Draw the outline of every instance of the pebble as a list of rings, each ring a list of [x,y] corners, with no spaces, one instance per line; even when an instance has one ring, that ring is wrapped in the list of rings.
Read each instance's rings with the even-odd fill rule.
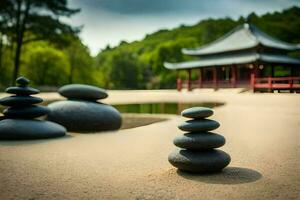
[[[173,142],[175,146],[186,149],[199,150],[217,148],[223,146],[225,143],[225,138],[221,135],[215,133],[209,132],[198,132],[194,133],[187,133],[183,135],[176,137]]]
[[[223,151],[214,149],[205,151],[196,151],[184,150],[176,149],[169,155],[168,159],[171,164],[177,168],[181,170],[196,173],[203,173],[220,171],[224,168],[230,163],[231,159],[229,155]]]
[[[195,119],[193,120],[189,120],[185,122],[178,126],[179,129],[185,131],[189,132],[204,131],[209,131],[217,129],[220,125],[217,121],[206,119]]]
[[[47,121],[35,120],[29,119],[31,120],[21,119],[5,119],[0,121],[0,139],[3,140],[22,140],[37,139],[41,139],[57,137],[61,137],[65,135],[66,129],[62,126],[58,124]]]
[[[24,96],[9,96],[11,97],[7,97],[0,99],[0,104],[4,106],[22,106],[36,104],[43,102],[43,99],[39,98],[40,97]]]
[[[19,95],[27,95],[38,94],[40,91],[34,88],[28,87],[10,87],[6,89],[6,93],[14,94]]]
[[[28,106],[26,107],[14,107],[6,108],[3,112],[4,115],[8,118],[35,118],[43,116],[49,113],[50,112],[49,108],[48,108],[44,106]]]
[[[58,90],[59,94],[69,99],[76,99],[91,100],[95,100],[107,98],[108,96],[107,92],[104,89],[93,86],[80,84],[69,84],[71,85],[66,85],[62,87]]]
[[[205,118],[209,117],[213,115],[213,110],[209,108],[203,107],[194,107],[186,109],[185,110],[181,112],[181,115],[187,118]]]
[[[60,124],[67,128],[68,131],[79,132],[95,132],[112,130],[116,130],[120,128],[122,123],[122,119],[120,113],[112,106],[100,103],[80,100],[69,100],[65,101],[61,101],[52,103],[48,105],[50,112],[47,117],[47,120],[55,122]]]
[[[22,77],[17,78],[16,80],[17,84],[19,84],[21,86],[27,86],[30,82],[30,80],[26,78],[21,76]]]

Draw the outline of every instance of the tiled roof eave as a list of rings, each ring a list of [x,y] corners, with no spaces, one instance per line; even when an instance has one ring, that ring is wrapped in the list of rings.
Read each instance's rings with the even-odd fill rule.
[[[283,55],[265,54],[254,53],[250,53],[248,54],[234,55],[205,59],[194,61],[190,61],[178,63],[167,63],[169,62],[164,63],[164,67],[171,70],[181,69],[202,68],[200,67],[222,66],[245,64],[257,62],[268,63],[274,63],[292,65],[299,65],[300,67],[300,59],[298,59]]]

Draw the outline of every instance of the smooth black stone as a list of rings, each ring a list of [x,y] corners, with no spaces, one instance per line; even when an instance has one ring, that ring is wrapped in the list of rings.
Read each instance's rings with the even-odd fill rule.
[[[184,131],[190,132],[205,131],[209,131],[217,129],[220,125],[217,121],[206,119],[195,119],[193,120],[189,120],[185,122],[178,126],[178,128]]]
[[[169,162],[174,166],[179,169],[184,171],[198,173],[203,173],[220,171],[224,168],[230,163],[231,159],[229,155],[225,152],[220,150],[213,149],[213,150],[202,151],[198,151],[184,150],[177,149],[171,153],[168,158]]]
[[[62,126],[53,122],[36,120],[14,119],[5,119],[0,121],[0,139],[3,140],[19,140],[40,139],[49,138],[60,137],[64,136],[66,133],[66,129]]]
[[[49,113],[50,112],[49,108],[48,108],[44,106],[27,106],[25,107],[11,107],[4,110],[3,113],[7,118],[23,118],[27,119],[31,118],[35,118],[43,116]]]
[[[24,96],[9,96],[11,97],[7,97],[0,99],[0,104],[6,106],[22,106],[36,104],[43,102],[43,99],[39,98],[40,97]]]
[[[206,118],[212,116],[214,112],[213,111],[212,109],[204,107],[194,107],[186,109],[181,112],[181,115],[188,118]]]
[[[217,148],[223,146],[225,143],[225,138],[221,135],[215,133],[209,132],[196,132],[192,133],[187,133],[183,135],[176,137],[173,142],[178,147],[186,149],[200,150],[207,149]]]
[[[69,84],[71,85],[66,85],[62,87],[58,90],[59,94],[69,99],[73,99],[92,100],[103,99],[107,97],[109,97],[108,96],[107,92],[103,89],[94,86],[79,84]]]
[[[21,86],[27,86],[30,82],[30,80],[24,77],[20,77],[16,79],[16,82]]]
[[[116,130],[120,128],[122,121],[120,113],[112,106],[95,102],[85,101],[80,101],[71,100],[67,101],[61,101],[50,104],[47,106],[50,108],[50,112],[47,117],[48,120],[58,123],[66,127],[68,131],[81,132],[94,132],[112,130]]]
[[[6,93],[14,94],[19,95],[27,95],[38,94],[40,91],[34,88],[28,87],[10,87],[6,89]]]

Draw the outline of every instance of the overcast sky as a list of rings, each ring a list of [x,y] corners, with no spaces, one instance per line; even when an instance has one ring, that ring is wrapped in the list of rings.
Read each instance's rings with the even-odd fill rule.
[[[268,12],[278,11],[295,5],[300,6],[300,0],[69,0],[70,7],[77,8],[81,8],[81,12],[75,16],[67,20],[73,25],[85,25],[80,35],[84,42],[90,49],[92,54],[96,55],[100,49],[105,48],[107,45],[114,46],[118,45],[120,41],[124,40],[129,42],[142,39],[146,34],[151,33],[163,28],[173,28],[182,24],[191,25],[196,23],[202,19],[210,17],[215,18],[228,16],[234,18],[236,18],[242,15],[245,16],[254,11],[258,14],[262,14]]]

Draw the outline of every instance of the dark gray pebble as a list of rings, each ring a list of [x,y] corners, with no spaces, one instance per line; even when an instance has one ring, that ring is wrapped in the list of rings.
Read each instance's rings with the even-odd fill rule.
[[[17,84],[19,84],[21,86],[27,86],[30,82],[30,80],[26,78],[21,76],[22,77],[18,77],[16,80]]]
[[[19,106],[30,105],[37,104],[43,102],[43,99],[39,98],[40,97],[26,96],[9,96],[11,97],[7,97],[0,99],[0,104],[4,106]]]
[[[83,101],[67,100],[69,101],[61,101],[50,104],[47,106],[50,108],[50,112],[47,117],[48,120],[58,123],[66,127],[68,131],[81,132],[96,132],[101,131],[116,130],[121,127],[122,121],[120,113],[112,106],[95,102]]]
[[[3,140],[19,140],[40,139],[49,138],[60,137],[64,136],[66,134],[66,130],[63,126],[47,121],[34,120],[16,119],[5,119],[0,121],[0,139]]]
[[[196,173],[203,173],[220,171],[224,168],[230,163],[231,159],[229,155],[223,151],[214,149],[212,150],[203,151],[199,151],[183,150],[177,149],[171,153],[168,158],[169,162],[174,166],[179,169],[184,171]]]
[[[195,132],[193,133],[187,133],[183,135],[176,137],[173,142],[176,146],[187,149],[193,149],[197,150],[208,149],[217,148],[223,146],[225,143],[225,138],[221,135],[215,133],[209,132]]]
[[[27,106],[25,107],[11,107],[4,110],[3,113],[7,118],[23,118],[27,119],[31,118],[35,118],[43,116],[49,113],[50,112],[49,108],[48,108],[44,106]]]
[[[181,112],[181,115],[188,118],[205,118],[209,117],[213,115],[213,110],[209,108],[203,107],[194,107],[186,109]]]
[[[34,88],[28,87],[10,87],[6,89],[6,92],[11,94],[22,95],[29,95],[38,94],[40,91]]]
[[[107,97],[108,97],[108,95],[106,91],[104,89],[93,86],[80,84],[69,84],[71,85],[66,85],[62,87],[58,90],[59,94],[69,99],[74,99],[93,100],[103,99]]]
[[[190,132],[205,131],[209,131],[217,129],[220,125],[217,121],[206,119],[195,119],[193,120],[189,120],[185,122],[178,126],[178,128],[184,131]]]

